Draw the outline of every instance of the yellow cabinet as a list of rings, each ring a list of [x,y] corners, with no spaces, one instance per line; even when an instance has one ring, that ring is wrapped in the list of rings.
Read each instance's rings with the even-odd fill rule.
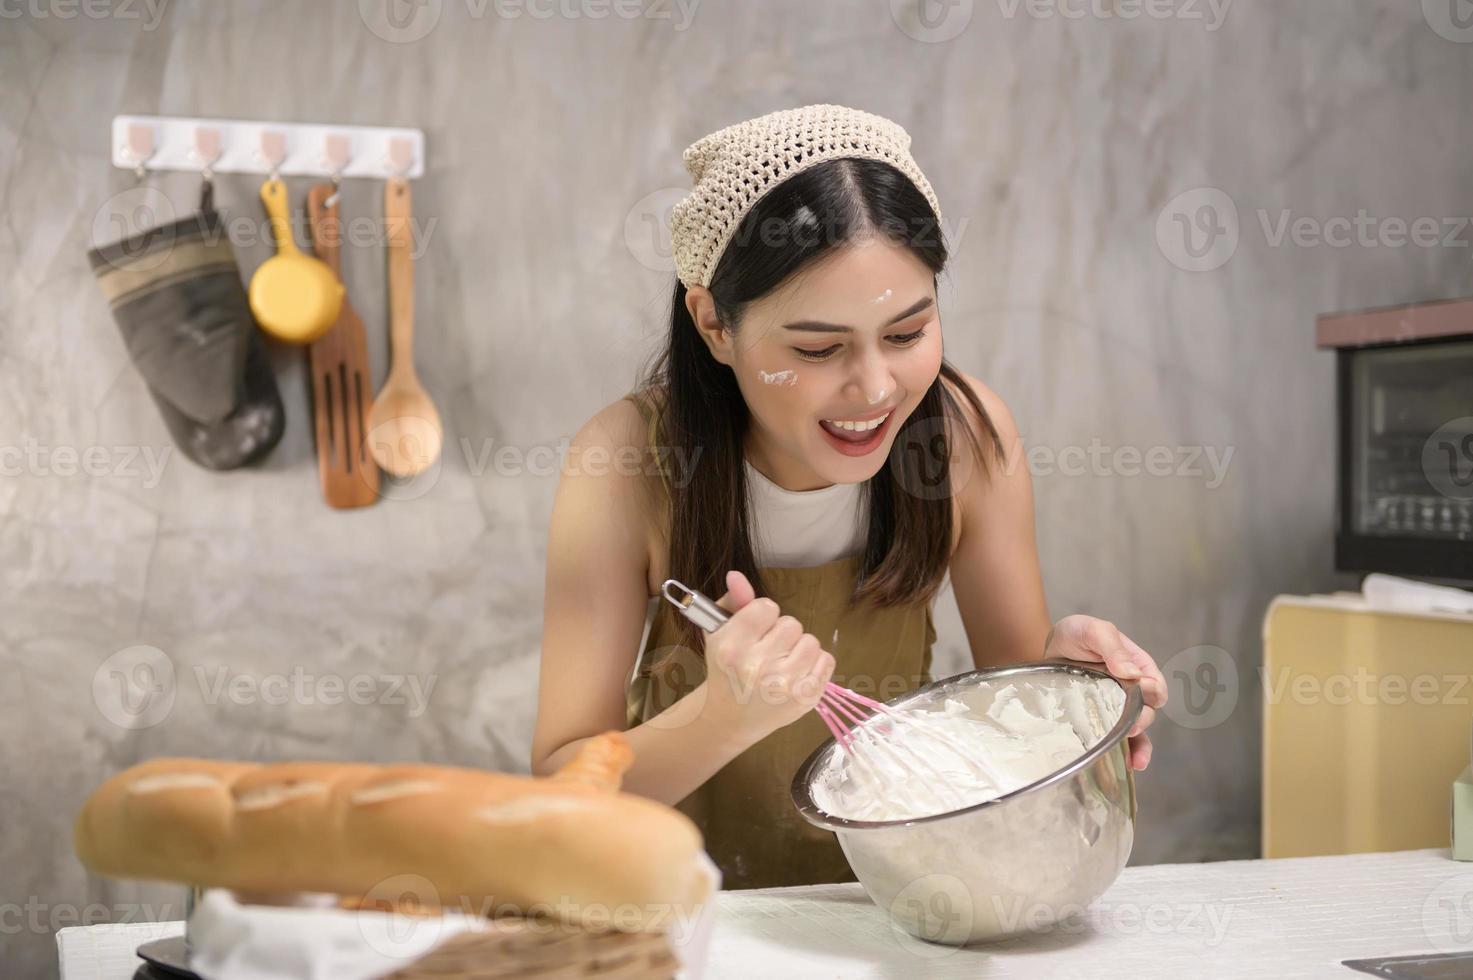
[[[1448,846],[1451,785],[1470,761],[1470,735],[1473,731],[1473,615],[1394,612],[1367,607],[1357,592],[1327,596],[1278,596],[1270,605],[1264,620],[1262,804],[1262,853],[1269,858],[1370,852]]]

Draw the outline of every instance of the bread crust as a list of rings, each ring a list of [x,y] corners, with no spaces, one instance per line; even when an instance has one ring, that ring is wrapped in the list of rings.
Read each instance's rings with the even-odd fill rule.
[[[620,928],[655,929],[705,900],[708,884],[698,871],[703,842],[699,830],[683,813],[653,800],[619,791],[620,780],[633,759],[623,732],[608,731],[587,741],[576,756],[552,776],[541,778],[443,766],[310,762],[264,764],[176,757],[155,758],[112,776],[87,799],[74,824],[74,846],[81,863],[98,874],[264,893],[325,892],[356,899],[450,907],[487,914],[538,913],[581,924],[619,922]]]

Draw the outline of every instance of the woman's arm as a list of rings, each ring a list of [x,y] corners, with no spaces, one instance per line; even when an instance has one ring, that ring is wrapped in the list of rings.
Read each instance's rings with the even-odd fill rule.
[[[1166,682],[1151,656],[1110,622],[1085,615],[1066,616],[1051,627],[1045,603],[1035,537],[1031,477],[1016,424],[1002,400],[978,380],[964,376],[986,408],[1003,444],[1005,458],[995,461],[990,474],[985,477],[975,465],[969,445],[957,439],[958,453],[972,465],[970,476],[959,490],[961,534],[950,568],[952,583],[977,668],[1054,657],[1099,663],[1115,678],[1141,683],[1145,704],[1129,735],[1132,768],[1145,769],[1153,752],[1149,737],[1144,733],[1167,698]],[[963,402],[970,424],[981,425],[974,412]]]
[[[1000,398],[979,381],[964,375],[986,409],[1006,452],[1002,459],[993,452],[979,418],[960,394],[954,394],[983,446],[990,472],[984,473],[963,433],[954,442],[958,471],[964,481],[958,489],[960,537],[950,563],[950,578],[976,667],[981,668],[1042,658],[1051,623],[1046,605],[1036,545],[1031,478],[1014,418]]]
[[[648,533],[652,521],[647,452],[632,466],[629,447],[645,447],[643,423],[635,406],[623,399],[597,414],[574,438],[557,488],[549,532],[538,706],[531,756],[533,775],[548,775],[572,757],[584,740],[606,730],[626,729],[626,684],[634,667],[648,601]],[[636,757],[623,779],[623,789],[673,805],[702,784],[752,743],[729,726],[719,726],[702,714],[706,690],[704,684],[654,718],[626,732]]]

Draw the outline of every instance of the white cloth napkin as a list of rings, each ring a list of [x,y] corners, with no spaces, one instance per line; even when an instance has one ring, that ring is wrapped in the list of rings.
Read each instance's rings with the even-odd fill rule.
[[[302,894],[297,905],[242,904],[229,889],[208,889],[203,892],[188,922],[189,966],[204,980],[376,980],[418,960],[439,945],[463,931],[486,928],[486,918],[448,910],[439,915],[425,916],[370,910],[347,910],[337,907],[335,895]],[[709,857],[702,852],[697,873],[711,884],[705,899],[697,908],[672,915],[665,931],[681,968],[681,980],[700,980],[712,930],[721,873]]]
[[[1384,609],[1417,612],[1473,613],[1473,593],[1462,589],[1432,584],[1379,573],[1373,573],[1366,576],[1362,584],[1362,592],[1369,605]]]
[[[189,921],[190,968],[205,980],[374,980],[417,960],[444,941],[477,925],[477,919],[460,912],[425,917],[372,910],[348,910],[319,904],[333,896],[304,896],[304,906],[242,905],[228,889],[209,889],[203,893]]]

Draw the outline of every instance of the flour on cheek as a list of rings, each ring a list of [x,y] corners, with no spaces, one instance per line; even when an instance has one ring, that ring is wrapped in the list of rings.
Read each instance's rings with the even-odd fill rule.
[[[759,369],[758,374],[761,381],[766,384],[773,385],[791,386],[797,384],[797,376],[796,371],[789,369],[771,373]]]

